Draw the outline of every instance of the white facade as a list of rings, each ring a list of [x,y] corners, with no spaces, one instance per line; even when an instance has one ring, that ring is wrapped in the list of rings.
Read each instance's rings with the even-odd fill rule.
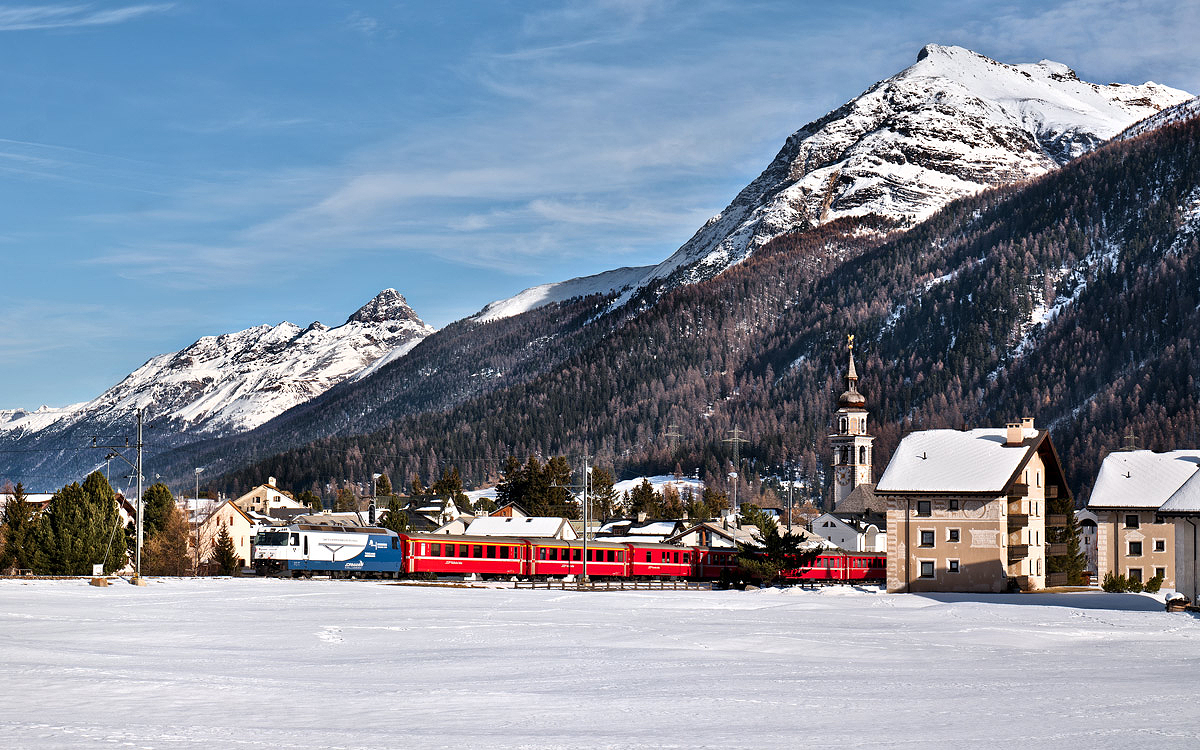
[[[1078,535],[1080,551],[1086,556],[1086,572],[1095,582],[1098,574],[1098,518],[1096,514],[1088,510],[1084,509],[1075,511],[1075,518]]]
[[[848,552],[887,552],[887,539],[886,530],[881,530],[880,525],[858,518],[825,513],[817,517],[811,524],[813,532],[829,542]]]

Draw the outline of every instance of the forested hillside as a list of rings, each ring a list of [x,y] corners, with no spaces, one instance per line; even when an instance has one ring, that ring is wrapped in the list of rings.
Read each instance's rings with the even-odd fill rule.
[[[1165,449],[1197,443],[1196,349],[1188,337],[1199,321],[1200,125],[1195,119],[1103,148],[1035,181],[960,200],[908,232],[878,238],[855,221],[829,223],[816,230],[777,238],[746,262],[706,282],[675,290],[637,316],[580,338],[565,360],[517,384],[463,400],[452,408],[407,416],[364,436],[326,438],[273,457],[225,477],[228,489],[249,486],[269,474],[299,488],[388,471],[395,479],[442,464],[457,464],[469,482],[493,473],[505,455],[592,453],[622,474],[680,466],[722,477],[731,449],[722,441],[735,424],[747,432],[742,454],[759,471],[794,460],[812,477],[826,460],[830,410],[843,376],[845,335],[856,333],[861,389],[867,396],[877,440],[876,475],[880,474],[901,435],[915,428],[995,424],[1024,415],[1050,427],[1081,500],[1102,458],[1132,428],[1142,447]],[[587,314],[584,301],[539,311],[571,320]],[[667,432],[681,434],[672,452]]]

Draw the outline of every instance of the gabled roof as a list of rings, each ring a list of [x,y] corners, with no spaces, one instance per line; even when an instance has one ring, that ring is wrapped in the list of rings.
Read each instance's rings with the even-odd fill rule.
[[[1088,508],[1130,508],[1159,509],[1195,474],[1200,461],[1200,450],[1181,450],[1159,453],[1147,450],[1112,452],[1104,458],[1088,503]],[[1179,505],[1183,505],[1186,501],[1181,499]]]
[[[1192,474],[1170,497],[1159,509],[1159,513],[1166,515],[1200,515],[1200,470]]]
[[[1043,430],[1027,429],[1023,431],[1024,441],[1018,445],[1006,445],[1006,430],[1002,428],[981,428],[962,431],[945,429],[910,433],[899,444],[887,468],[874,489],[876,494],[938,493],[955,494],[1002,494],[1013,484],[1020,471],[1048,438],[1048,433]]]
[[[875,484],[859,484],[834,508],[834,513],[862,513],[872,511],[880,513],[886,512],[886,503],[875,495]]]
[[[830,512],[817,517],[813,522],[814,526],[823,519],[827,519],[838,522],[857,533],[864,533],[870,525],[874,525],[879,531],[887,531],[886,515],[875,513],[846,513]]]
[[[481,516],[471,522],[465,533],[478,536],[503,536],[557,538],[563,535],[566,529],[570,529],[568,536],[574,536],[574,530],[564,518],[558,517],[505,517]]]

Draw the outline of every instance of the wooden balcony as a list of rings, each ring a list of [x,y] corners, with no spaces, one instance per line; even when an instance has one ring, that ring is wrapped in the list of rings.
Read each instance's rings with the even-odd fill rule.
[[[1051,587],[1064,586],[1068,585],[1068,573],[1049,573],[1046,578],[1046,586]]]
[[[1008,549],[1008,561],[1010,565],[1014,564],[1019,561],[1028,557],[1029,550],[1029,546],[1024,544],[1020,545],[1011,545]]]
[[[1050,514],[1046,516],[1046,527],[1060,527],[1065,528],[1068,524],[1068,517],[1064,514]]]
[[[1068,545],[1065,543],[1055,543],[1046,545],[1046,556],[1066,556],[1068,553]]]
[[[1024,483],[1017,483],[1012,485],[1008,493],[1008,497],[1011,499],[1015,499],[1027,497],[1029,493],[1029,486]]]
[[[1025,527],[1029,525],[1029,515],[1022,513],[1020,514],[1009,514],[1008,519],[1008,527],[1010,533]]]
[[[1059,489],[1057,485],[1051,485],[1047,484],[1045,490],[1045,499],[1056,499],[1059,495]]]

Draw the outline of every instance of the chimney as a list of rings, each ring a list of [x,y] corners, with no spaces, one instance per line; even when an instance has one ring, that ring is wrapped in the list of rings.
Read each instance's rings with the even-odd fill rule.
[[[1033,417],[1022,417],[1022,429],[1028,431],[1033,431],[1035,430]]]
[[[276,477],[272,476],[268,478],[268,485],[275,486],[276,486]]]
[[[1023,444],[1023,431],[1021,423],[1013,422],[1008,422],[1006,428],[1006,440],[1005,445],[1010,446],[1017,446]]]
[[[645,523],[647,516],[646,512],[642,511],[637,513],[637,523]]]

